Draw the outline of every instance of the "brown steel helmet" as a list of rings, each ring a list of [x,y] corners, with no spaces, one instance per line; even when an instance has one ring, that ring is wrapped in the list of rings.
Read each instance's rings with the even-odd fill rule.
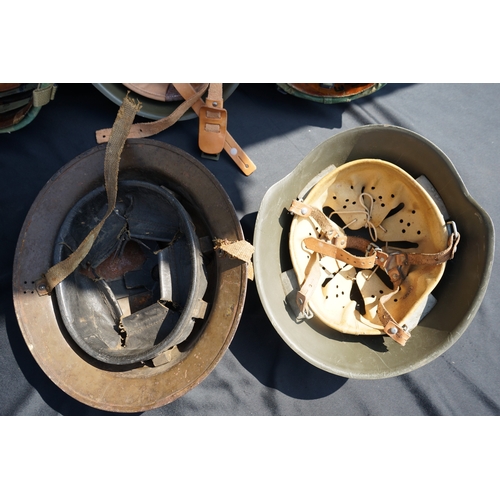
[[[56,173],[39,194],[28,213],[18,241],[13,278],[14,303],[19,324],[30,351],[47,375],[62,389],[77,400],[100,409],[119,412],[137,412],[159,407],[180,397],[203,380],[217,364],[232,340],[241,316],[246,291],[247,263],[229,256],[214,245],[214,240],[244,242],[241,226],[230,200],[220,184],[201,163],[177,148],[149,139],[122,139],[117,179],[110,175],[109,158],[115,157],[113,135],[107,146],[101,145],[80,155]]]

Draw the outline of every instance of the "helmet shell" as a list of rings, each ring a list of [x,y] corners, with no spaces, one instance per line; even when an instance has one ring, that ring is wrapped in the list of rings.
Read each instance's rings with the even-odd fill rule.
[[[144,93],[140,94],[125,85],[121,83],[92,83],[98,90],[113,102],[119,106],[122,104],[125,97],[129,91],[131,97],[141,102],[142,108],[136,113],[140,116],[154,120],[159,120],[168,116],[180,105],[176,100],[168,101],[161,101],[152,93],[148,98]],[[223,83],[223,96],[224,100],[228,99],[239,85],[236,83]],[[197,117],[196,113],[191,109],[182,116],[180,120],[192,119]],[[144,86],[145,84],[134,84]],[[131,84],[126,84],[130,87]]]
[[[57,89],[57,85],[46,83],[16,83],[14,84],[0,84],[0,133],[10,133],[19,130],[32,122],[36,117],[40,111],[42,106],[53,100]]]
[[[368,125],[339,133],[321,144],[308,154],[291,173],[268,190],[259,208],[254,235],[254,263],[257,289],[265,310],[276,331],[293,350],[316,367],[344,377],[363,379],[379,379],[407,373],[428,363],[443,353],[460,338],[472,320],[483,299],[493,264],[494,230],[490,217],[471,197],[451,161],[438,147],[420,135],[403,128],[385,125]],[[411,342],[404,347],[385,336],[355,336],[345,334],[331,328],[316,320],[298,321],[286,303],[287,290],[282,284],[282,274],[292,268],[289,247],[289,233],[293,217],[288,211],[290,204],[310,181],[329,165],[340,165],[363,158],[376,158],[396,164],[414,178],[425,175],[437,190],[461,234],[460,244],[454,259],[447,263],[445,273],[433,293],[438,302],[412,332]]]
[[[26,218],[18,240],[13,272],[13,293],[16,316],[26,343],[39,365],[54,383],[72,397],[90,406],[105,410],[119,412],[138,412],[160,407],[175,400],[200,383],[213,370],[231,342],[240,319],[246,294],[247,264],[228,258],[216,251],[208,252],[206,263],[208,287],[204,299],[209,306],[204,321],[199,322],[188,339],[176,348],[168,362],[154,366],[145,364],[122,367],[108,365],[87,355],[73,340],[66,330],[59,314],[56,294],[38,295],[34,283],[51,265],[59,228],[75,203],[103,183],[103,167],[106,145],[100,145],[86,152],[71,161],[51,178],[36,198]],[[166,187],[176,194],[193,221],[198,238],[238,240],[244,239],[240,223],[230,200],[220,184],[204,166],[184,151],[158,141],[147,139],[128,139],[125,145],[120,161],[120,181],[143,181]]]
[[[345,102],[349,102],[356,99],[370,95],[386,85],[383,83],[333,83],[328,84],[310,83],[278,83],[277,85],[282,91],[300,98],[325,104],[332,104]]]

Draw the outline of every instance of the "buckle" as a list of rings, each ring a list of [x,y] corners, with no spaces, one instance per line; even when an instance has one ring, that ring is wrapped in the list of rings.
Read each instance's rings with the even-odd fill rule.
[[[456,224],[454,221],[449,221],[445,224],[448,226],[452,226],[448,228],[451,236],[452,235],[455,239],[459,239],[459,235]]]
[[[225,109],[214,106],[213,107],[205,105],[199,108],[199,148],[205,153],[215,155],[221,152],[224,148],[227,126],[227,112]]]
[[[375,254],[378,252],[382,252],[382,250],[379,246],[372,242],[371,242],[366,246],[365,257],[367,257]]]

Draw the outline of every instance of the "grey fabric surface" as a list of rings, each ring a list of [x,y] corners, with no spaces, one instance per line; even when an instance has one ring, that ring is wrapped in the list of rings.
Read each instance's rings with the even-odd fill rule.
[[[485,209],[498,227],[500,215],[498,159],[500,155],[500,84],[389,84],[373,95],[346,104],[324,105],[280,93],[273,83],[261,84],[241,84],[226,103],[229,131],[257,166],[257,172],[246,178],[223,153],[217,162],[201,158],[197,146],[197,121],[182,121],[153,138],[185,150],[203,163],[218,179],[231,198],[248,241],[252,241],[257,212],[265,192],[286,175],[315,147],[338,132],[367,124],[391,124],[409,129],[431,140],[451,159],[473,198]],[[498,328],[500,315],[497,299],[500,293],[498,252],[496,248],[492,277],[484,300],[474,320],[459,341],[436,360],[408,374],[381,380],[350,380],[316,369],[290,349],[272,327],[261,304],[254,282],[249,282],[244,311],[233,342],[215,369],[201,384],[171,404],[143,413],[152,415],[500,415],[500,384]],[[13,134],[0,134],[0,170],[2,181],[0,193],[0,345],[0,415],[106,415],[103,411],[85,405],[69,397],[51,381],[37,364],[25,344],[15,316],[12,297],[12,266],[17,239],[28,210],[40,190],[53,174],[76,156],[95,146],[94,132],[113,123],[118,108],[90,84],[61,84],[54,101],[41,111],[33,123]]]

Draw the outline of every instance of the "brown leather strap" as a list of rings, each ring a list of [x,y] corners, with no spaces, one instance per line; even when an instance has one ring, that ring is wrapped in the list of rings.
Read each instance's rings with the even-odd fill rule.
[[[364,257],[357,256],[347,251],[328,242],[312,237],[304,238],[304,244],[306,248],[322,255],[325,255],[334,258],[358,268],[365,269],[370,269],[384,262],[388,258],[388,254],[384,252],[374,250],[371,255]],[[360,238],[348,238],[347,246],[353,248],[362,249],[362,243],[366,241],[365,250],[369,247],[369,242]]]
[[[333,244],[342,248],[346,246],[347,240],[339,226],[326,216],[322,211],[317,208],[302,202],[298,200],[294,200],[289,209],[290,212],[301,217],[310,217],[316,221],[321,230],[321,235],[333,243]]]
[[[452,259],[456,250],[460,237],[459,233],[455,233],[449,236],[446,249],[440,252],[430,254],[426,253],[401,253],[394,255],[395,263],[397,265],[438,265]]]
[[[209,87],[208,95],[205,101],[205,105],[212,107],[216,107],[222,109],[223,107],[223,83],[212,83]]]
[[[306,277],[301,287],[296,296],[296,303],[300,312],[307,317],[310,317],[310,313],[308,303],[314,291],[319,284],[319,281],[321,277],[321,271],[320,266],[317,262],[317,253],[310,262],[306,271]]]
[[[399,291],[399,287],[392,292],[380,298],[377,310],[377,314],[384,328],[384,332],[401,345],[404,346],[407,340],[411,337],[410,333],[406,331],[404,326],[399,325],[385,307],[385,303]]]
[[[144,138],[149,137],[165,130],[178,121],[186,112],[201,96],[208,89],[208,84],[205,84],[188,99],[183,102],[168,116],[159,120],[152,122],[138,123],[131,126],[129,134],[127,138]],[[96,140],[99,144],[108,142],[110,137],[111,128],[98,130],[96,133]]]
[[[256,166],[227,131],[225,135],[224,149],[229,155],[244,174],[248,176],[256,170]],[[174,83],[174,85],[178,91],[185,99],[189,99],[193,96],[194,90],[191,84],[186,84]],[[200,97],[192,106],[193,109],[199,117],[200,109],[205,104]]]
[[[452,259],[461,236],[456,231],[448,239],[447,248],[441,252],[433,253],[413,253],[397,252],[389,254],[379,249],[374,249],[370,255],[363,257],[354,255],[334,244],[312,237],[305,238],[304,243],[305,247],[320,254],[332,257],[346,263],[362,269],[370,269],[377,265],[387,272],[394,283],[405,278],[407,276],[395,276],[395,269],[407,268],[412,265],[438,265]],[[363,238],[351,237],[347,237],[344,247],[358,250],[366,252],[370,249],[371,243]]]

